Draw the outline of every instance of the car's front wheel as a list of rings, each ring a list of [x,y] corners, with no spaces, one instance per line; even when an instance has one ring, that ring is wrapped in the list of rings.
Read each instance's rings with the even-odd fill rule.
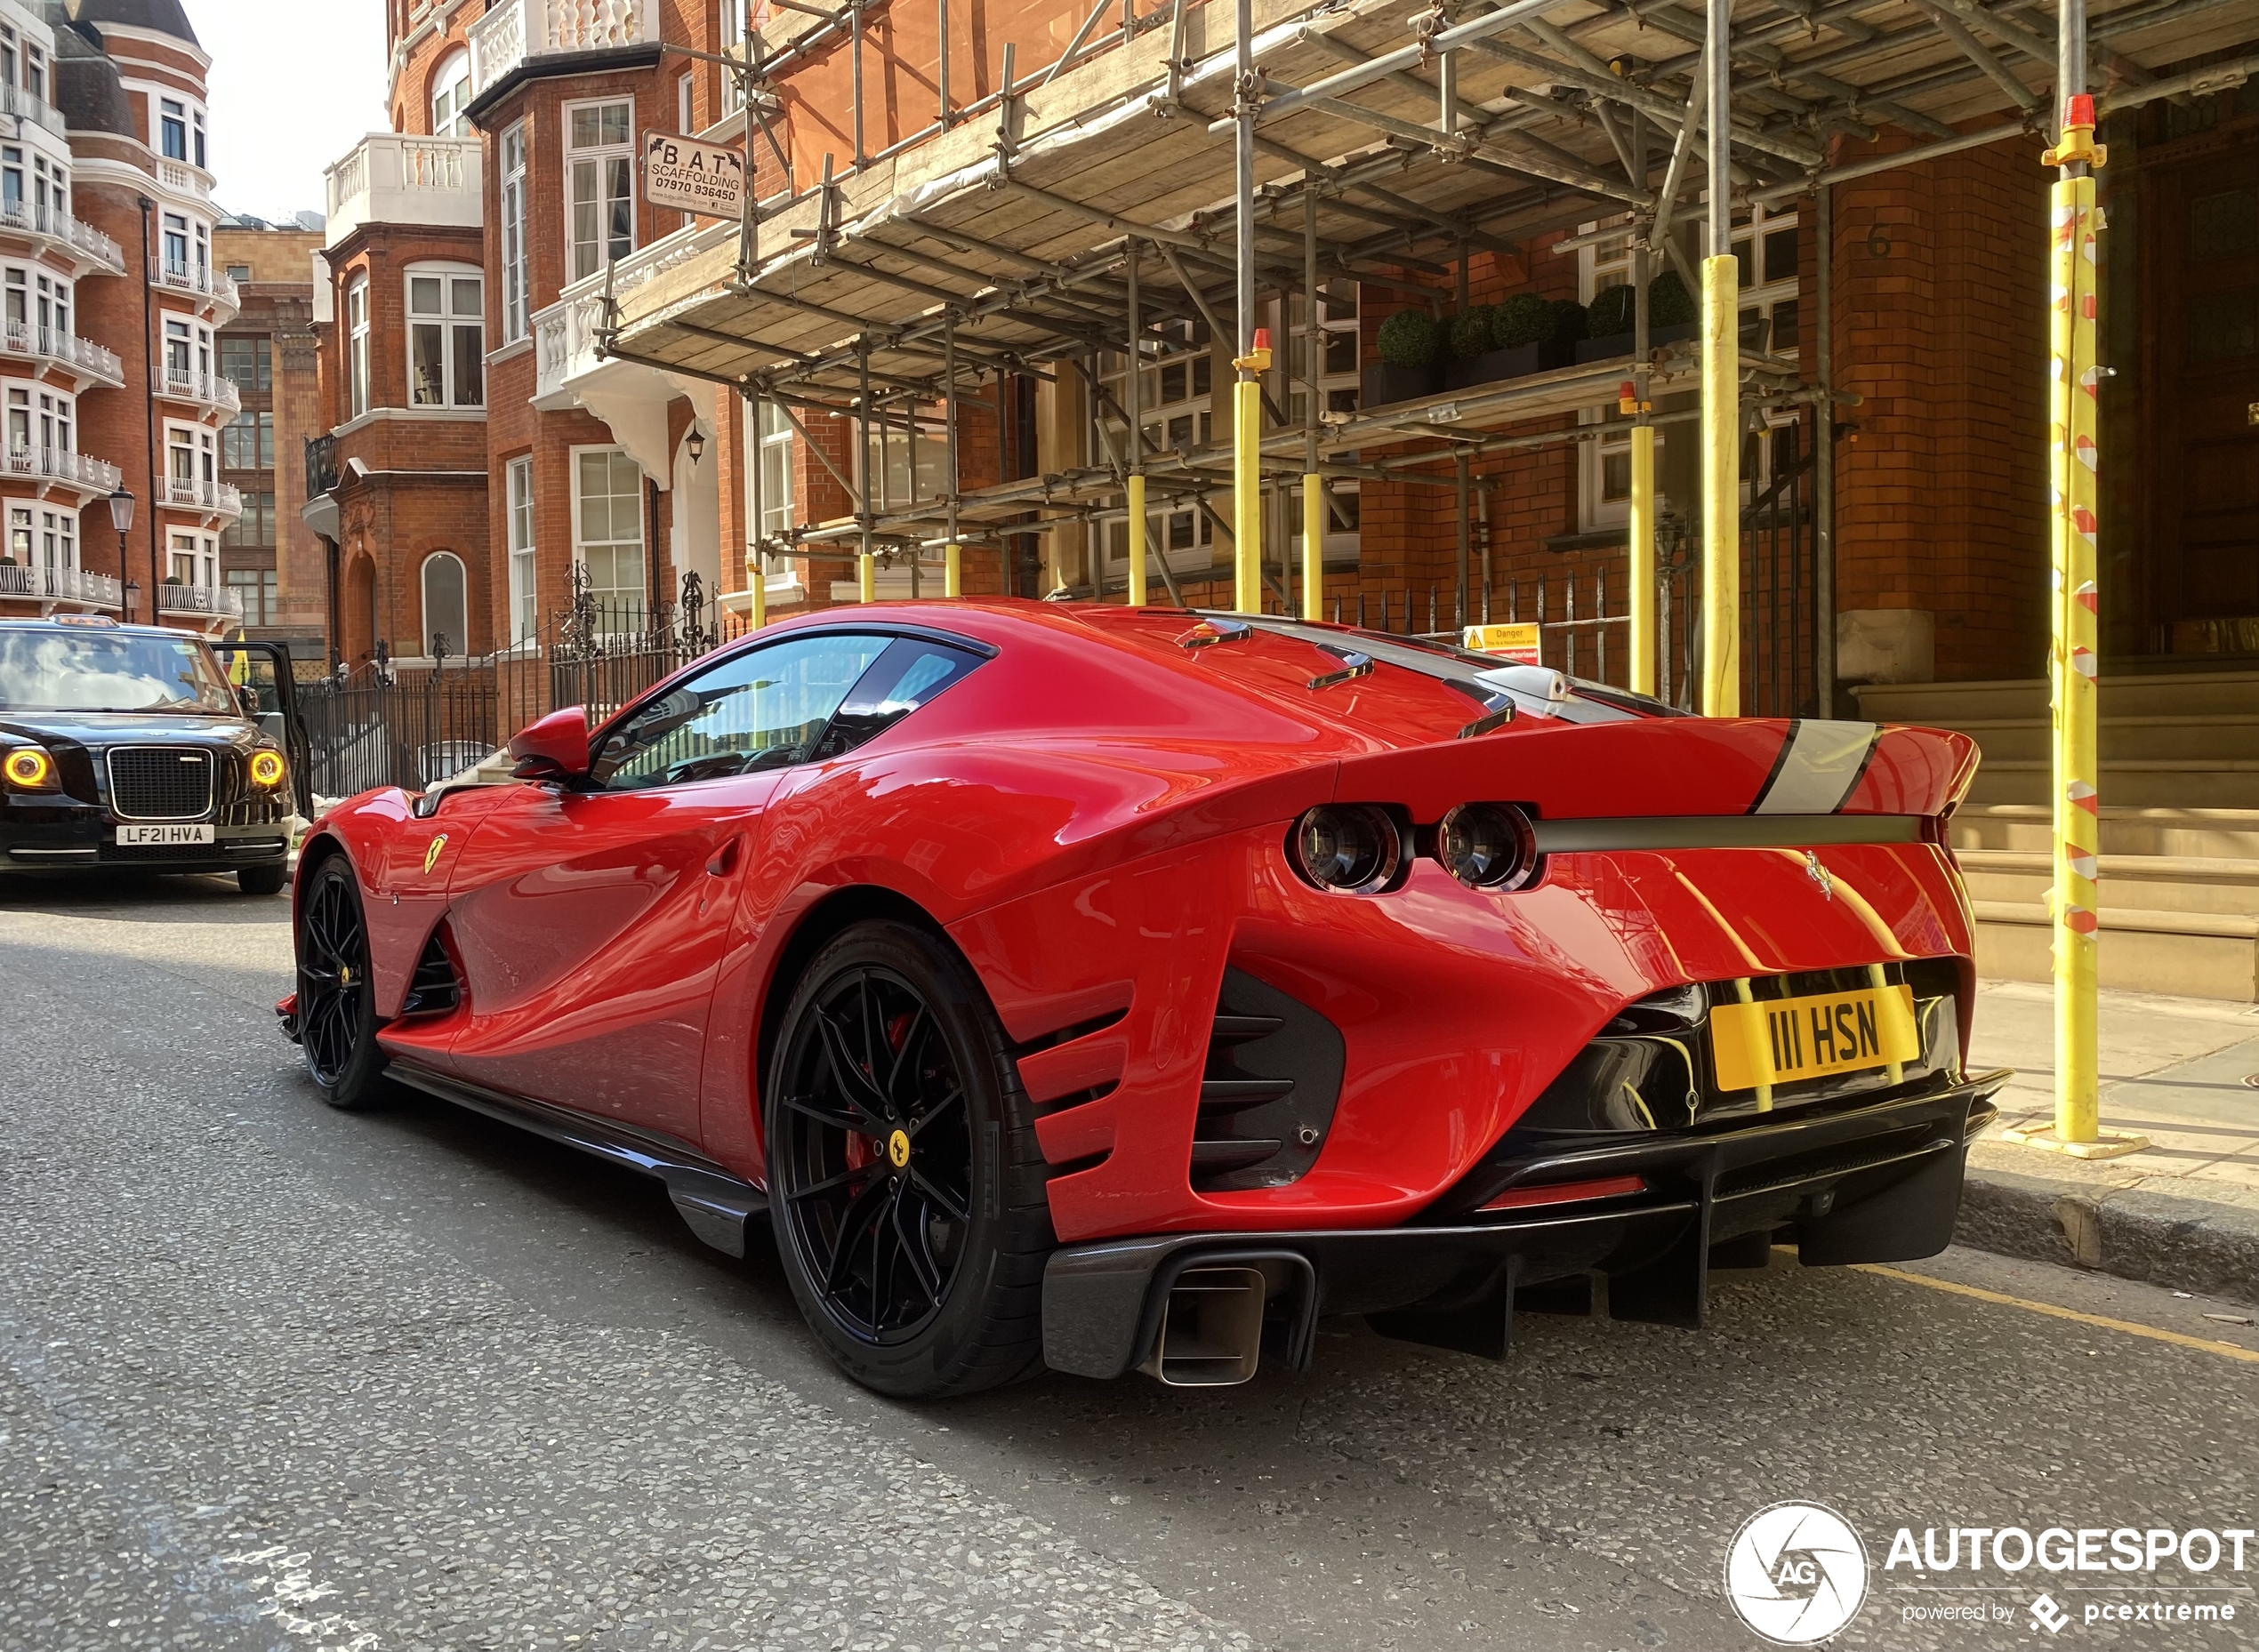
[[[1006,1036],[975,976],[944,939],[908,924],[872,920],[851,926],[826,945],[805,970],[781,1022],[765,1105],[769,1199],[784,1265],[803,1312],[832,1357],[857,1382],[888,1395],[926,1399],[977,1391],[1040,1368],[1042,1268],[1053,1244],[1041,1158]]]
[[[277,862],[270,865],[249,866],[239,868],[236,875],[240,893],[249,896],[271,896],[281,892],[288,879],[288,870],[285,864]]]
[[[376,1016],[369,969],[369,944],[362,902],[350,863],[341,854],[325,862],[309,879],[299,904],[296,926],[297,987],[296,1017],[301,1047],[309,1071],[326,1102],[347,1110],[368,1104],[383,1063],[376,1041]]]

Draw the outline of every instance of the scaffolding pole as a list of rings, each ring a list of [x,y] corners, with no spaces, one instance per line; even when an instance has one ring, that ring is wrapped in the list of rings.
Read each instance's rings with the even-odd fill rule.
[[[1834,245],[1833,186],[1822,182],[1815,189],[1815,343],[1819,397],[1815,404],[1814,486],[1814,714],[1821,718],[1833,718],[1836,696],[1836,554],[1835,514],[1836,477],[1834,344],[1832,321]]]
[[[1252,0],[1237,0],[1235,13],[1235,204],[1236,350],[1234,360],[1234,612],[1262,613],[1260,441],[1262,412],[1259,374],[1269,367],[1269,350],[1258,346],[1259,332],[1256,326],[1256,225],[1254,213],[1254,137],[1257,87],[1252,63]]]
[[[2053,1123],[2046,1130],[2009,1131],[2008,1137],[2085,1159],[2115,1156],[2148,1145],[2145,1137],[2101,1128],[2099,1121],[2097,995],[2098,861],[2097,684],[2098,653],[2096,339],[2099,216],[2093,173],[2106,156],[2093,141],[2094,100],[2086,92],[2085,0],[2061,0],[2057,89],[2061,122],[2057,143],[2042,158],[2059,170],[2051,191],[2049,438],[2053,881],[2050,900],[2053,936],[2055,1101]]]
[[[764,500],[763,495],[765,398],[757,387],[747,385],[742,391],[745,415],[750,423],[752,459],[749,480],[749,501],[752,529],[745,560],[749,600],[748,614],[750,629],[760,630],[766,624],[766,574],[763,559]]]
[[[868,333],[858,335],[859,386],[856,400],[857,443],[860,474],[864,479],[862,495],[858,500],[859,552],[857,558],[858,601],[866,604],[875,601],[875,555],[872,540],[874,490],[872,485],[874,475],[871,461],[870,437],[871,386]],[[883,476],[878,477],[883,491]]]
[[[1302,482],[1302,618],[1314,622],[1322,620],[1323,543],[1329,516],[1329,502],[1319,458],[1324,338],[1318,272],[1316,196],[1314,187],[1304,190],[1306,319],[1304,349],[1306,401],[1304,471]]]
[[[1634,374],[1630,389],[1634,427],[1629,437],[1629,509],[1627,527],[1628,571],[1628,686],[1636,694],[1656,693],[1656,560],[1655,437],[1651,396],[1649,282],[1652,238],[1658,221],[1652,217],[1635,234],[1632,249]],[[1634,109],[1630,146],[1636,182],[1644,187],[1647,172],[1647,116]]]
[[[959,407],[955,345],[955,313],[953,309],[944,313],[945,411],[948,489],[945,547],[945,597],[954,599],[962,596],[961,547],[960,541],[959,504],[961,484],[959,459]]]
[[[1705,73],[1708,78],[1708,253],[1701,267],[1702,608],[1702,714],[1712,718],[1740,715],[1740,668],[1738,262],[1732,247],[1731,0],[1708,0]]]
[[[1129,605],[1141,607],[1147,604],[1147,521],[1142,411],[1142,309],[1138,242],[1132,237],[1125,243],[1127,285],[1127,343],[1124,413],[1130,433],[1125,504]]]

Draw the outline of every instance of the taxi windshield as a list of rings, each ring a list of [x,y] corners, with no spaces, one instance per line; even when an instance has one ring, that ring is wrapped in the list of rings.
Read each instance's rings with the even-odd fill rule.
[[[168,712],[239,716],[237,700],[206,646],[194,638],[57,629],[0,629],[0,711]]]

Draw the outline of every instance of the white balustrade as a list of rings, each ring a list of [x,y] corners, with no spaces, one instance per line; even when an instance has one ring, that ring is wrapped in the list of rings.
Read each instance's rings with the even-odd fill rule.
[[[89,456],[52,447],[13,447],[6,453],[5,469],[8,474],[63,482],[106,493],[118,487],[123,474],[117,466]]]
[[[35,204],[15,196],[0,197],[0,231],[59,241],[91,257],[112,273],[123,274],[125,268],[123,253],[117,242],[108,235],[52,206]]]
[[[157,587],[157,605],[160,613],[205,614],[240,620],[243,613],[239,594],[221,587],[174,582],[169,580]]]
[[[0,599],[11,598],[47,602],[63,601],[116,609],[122,604],[122,586],[117,578],[68,566],[0,566]]]
[[[232,517],[240,517],[242,509],[240,490],[235,485],[169,477],[164,483],[164,503],[171,508],[212,512]]]
[[[483,140],[374,132],[327,170],[327,245],[334,247],[370,222],[472,228],[483,223]]]
[[[472,96],[480,95],[530,57],[644,44],[659,39],[656,0],[502,0],[470,28]]]
[[[11,319],[0,335],[0,349],[10,355],[59,363],[116,388],[123,385],[122,363],[115,353],[100,345],[56,329]]]

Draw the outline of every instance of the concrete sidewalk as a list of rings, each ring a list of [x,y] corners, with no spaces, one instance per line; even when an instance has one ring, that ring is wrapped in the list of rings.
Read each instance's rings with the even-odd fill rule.
[[[2017,1076],[1999,1097],[2001,1121],[1972,1148],[1958,1242],[2005,1254],[2077,1265],[2183,1289],[2259,1303],[2259,1006],[2111,990],[2102,993],[2102,1123],[2147,1135],[2151,1146],[2120,1159],[2085,1161],[2000,1141],[2000,1131],[2017,1123],[2050,1118],[2053,1108],[2052,991],[2045,983],[1989,980],[1979,984],[1971,1069],[2013,1067]]]

